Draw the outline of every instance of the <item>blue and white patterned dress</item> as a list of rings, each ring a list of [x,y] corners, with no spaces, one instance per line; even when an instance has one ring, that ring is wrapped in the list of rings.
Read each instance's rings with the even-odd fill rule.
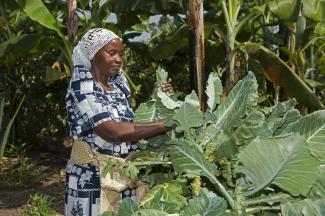
[[[119,74],[115,78],[111,78],[108,82],[114,89],[110,91],[104,90],[93,78],[89,70],[82,66],[75,66],[67,92],[66,99],[66,104],[70,134],[73,139],[85,141],[95,150],[103,154],[113,155],[125,158],[129,152],[138,150],[137,144],[121,143],[111,143],[107,142],[94,133],[93,128],[108,120],[123,121],[129,122],[133,121],[134,114],[130,104],[131,95],[127,81],[124,76]],[[100,176],[98,168],[90,164],[79,165],[68,163],[66,169],[65,209],[65,216],[95,216],[100,215]],[[121,200],[126,197],[131,197],[135,198],[136,193],[135,189],[128,188],[121,193]]]

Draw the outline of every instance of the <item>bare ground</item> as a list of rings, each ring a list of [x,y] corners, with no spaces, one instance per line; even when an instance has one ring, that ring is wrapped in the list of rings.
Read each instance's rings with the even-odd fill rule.
[[[0,189],[0,216],[14,216],[19,215],[21,211],[25,208],[28,201],[31,195],[37,193],[50,196],[54,198],[57,204],[56,209],[57,215],[63,215],[64,203],[64,193],[65,171],[65,167],[67,159],[66,156],[64,157],[57,156],[57,154],[49,153],[40,153],[40,154],[29,156],[28,161],[32,164],[33,170],[38,170],[42,175],[42,180],[39,182],[32,185],[27,185],[26,187],[14,188],[8,188]],[[13,158],[6,158],[7,162],[9,161],[9,166],[15,167],[13,165],[17,159]]]

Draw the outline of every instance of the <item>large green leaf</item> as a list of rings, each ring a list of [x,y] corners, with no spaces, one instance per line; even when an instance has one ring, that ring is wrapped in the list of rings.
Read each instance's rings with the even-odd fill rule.
[[[269,112],[266,116],[265,120],[261,126],[256,130],[256,134],[260,136],[270,136],[274,135],[274,133],[279,131],[288,124],[300,117],[299,116],[299,112],[297,118],[293,118],[297,115],[296,111],[297,112],[294,108],[296,104],[296,102],[293,98],[292,100],[290,100],[278,103],[272,107],[266,108],[265,112]]]
[[[323,166],[320,166],[318,174],[318,178],[317,179],[313,185],[308,195],[308,197],[317,198],[325,198],[325,165],[321,165]]]
[[[162,104],[168,109],[172,110],[180,107],[183,104],[179,101],[176,101],[174,100],[170,97],[169,96],[165,91],[164,93],[160,87],[157,92],[157,96],[159,97]]]
[[[209,107],[210,112],[213,112],[218,104],[220,103],[220,96],[221,96],[223,92],[221,81],[217,73],[213,72],[211,72],[208,79],[207,84],[206,90],[206,94],[208,97],[207,103]]]
[[[204,115],[200,110],[200,106],[197,95],[193,90],[191,94],[186,96],[185,100],[181,107],[177,110],[173,119],[179,123],[179,125],[177,128],[178,131],[189,131],[190,128],[198,127],[204,124]]]
[[[155,105],[156,105],[155,101],[147,101],[149,102],[141,103],[139,106],[136,110],[135,113],[135,117],[134,121],[137,122],[147,122],[152,121],[157,119],[158,115],[158,110]]]
[[[324,21],[325,19],[325,1],[323,0],[302,0],[303,4],[303,15],[313,20],[318,21]]]
[[[249,113],[253,107],[257,104],[257,85],[256,80],[252,72],[248,72],[247,76],[236,84],[236,85],[231,91],[223,103],[220,104],[217,109],[213,114],[212,121],[216,128],[221,129],[229,129],[233,127],[237,126],[240,121],[241,117],[242,117]]]
[[[285,21],[296,21],[298,18],[300,10],[301,4],[301,0],[273,0],[268,2],[268,5],[272,13],[274,13],[280,20]]]
[[[125,198],[127,199],[124,199],[120,205],[119,210],[117,216],[131,216],[134,212],[138,210],[137,204],[134,200],[130,198]]]
[[[211,182],[224,197],[227,201],[231,208],[234,208],[234,201],[230,195],[223,186],[217,179],[215,176],[218,171],[216,164],[210,164],[205,158],[202,152],[198,149],[196,145],[190,146],[183,140],[173,140],[169,143],[174,144],[169,147],[170,157],[174,168],[176,172],[180,174],[185,173],[190,177],[203,176],[207,177]]]
[[[292,124],[284,131],[287,132],[298,132],[298,133],[306,138],[310,148],[312,154],[318,158],[318,159],[323,160],[325,161],[325,110],[320,110],[303,117],[298,121],[293,124]]]
[[[298,75],[294,73],[290,67],[271,51],[263,46],[253,43],[247,42],[245,45],[246,52],[253,58],[259,61],[264,68],[266,78],[275,84],[282,86],[287,93],[291,96],[296,98],[300,102],[304,104],[308,107],[315,110],[325,108],[321,102],[305,83],[300,79]]]
[[[192,216],[196,215],[213,216],[224,216],[227,205],[224,199],[219,197],[214,193],[213,192],[209,192],[206,188],[203,188],[200,193],[199,196],[193,198],[193,199],[189,200],[189,204],[186,207],[180,214],[180,216]]]
[[[210,179],[211,183],[215,181],[215,175],[218,173],[217,166],[208,162],[205,158],[202,152],[194,146],[189,146],[185,141],[179,140],[172,140],[171,143],[174,144],[169,146],[170,158],[173,164],[175,171],[180,174],[185,173],[192,177],[199,176],[204,176]]]
[[[21,9],[33,20],[39,23],[45,27],[53,30],[57,32],[57,33],[60,37],[64,38],[64,36],[60,29],[58,24],[50,12],[41,0],[16,0]]]
[[[143,199],[140,204],[141,207],[149,209],[158,209],[162,211],[164,211],[168,213],[176,213],[180,211],[186,204],[187,203],[186,199],[183,195],[182,187],[179,184],[171,182],[172,183],[161,184],[154,186],[146,195]]]
[[[310,199],[304,199],[306,200],[302,200],[287,202],[281,205],[281,212],[283,216],[321,216],[325,215],[325,199],[318,199],[314,200]]]
[[[249,181],[252,183],[252,188],[245,195],[251,195],[261,190],[271,184],[277,185],[277,186],[295,196],[307,194],[311,186],[317,178],[317,167],[319,164],[318,160],[309,153],[308,145],[304,137],[302,137],[297,134],[284,137],[266,138],[258,137],[249,144],[239,155],[239,163],[243,165],[236,168],[236,172],[244,173]]]

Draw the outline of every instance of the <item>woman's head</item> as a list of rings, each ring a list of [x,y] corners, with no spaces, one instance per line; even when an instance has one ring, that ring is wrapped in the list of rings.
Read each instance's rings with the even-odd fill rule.
[[[110,53],[116,52],[123,53],[123,46],[120,38],[113,32],[109,30],[101,28],[95,28],[88,31],[82,38],[74,49],[73,52],[73,65],[83,65],[90,70],[92,65],[92,64],[96,63],[96,66],[100,66],[100,69],[104,69],[103,63],[115,65],[108,71],[115,69],[122,64],[122,59],[120,60],[117,59],[116,56],[111,56]],[[104,54],[109,50],[106,57]]]
[[[114,39],[102,47],[95,55],[91,61],[91,68],[92,70],[96,70],[106,77],[111,77],[116,76],[119,72],[122,66],[123,56],[123,45],[120,39]]]

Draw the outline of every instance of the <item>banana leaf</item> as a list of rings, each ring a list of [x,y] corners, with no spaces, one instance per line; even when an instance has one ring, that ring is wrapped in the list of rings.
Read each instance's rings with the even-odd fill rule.
[[[41,0],[16,0],[20,8],[33,20],[37,22],[45,27],[53,30],[57,32],[57,33],[61,38],[65,38],[57,22],[50,12]]]
[[[285,21],[289,21],[293,22],[297,20],[299,15],[301,4],[301,0],[272,0],[274,1],[269,1],[268,5],[272,13],[273,13],[281,20]]]
[[[244,44],[245,49],[249,56],[259,61],[264,69],[266,78],[275,84],[282,86],[288,95],[295,98],[306,106],[312,110],[324,109],[324,106],[321,102],[317,97],[298,75],[284,62],[270,50],[258,44],[249,42]]]
[[[302,0],[303,4],[303,15],[306,17],[315,21],[324,21],[325,19],[325,1],[323,0]]]

